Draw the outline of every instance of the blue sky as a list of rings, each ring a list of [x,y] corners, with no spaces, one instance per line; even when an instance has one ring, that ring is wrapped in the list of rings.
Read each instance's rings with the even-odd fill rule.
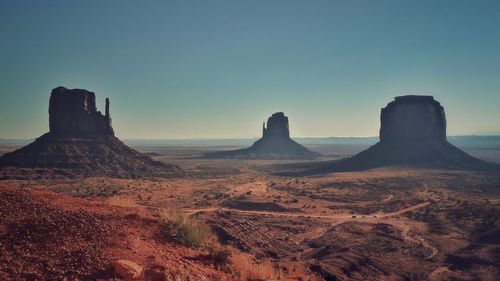
[[[500,1],[413,1],[407,0],[283,1],[191,0],[166,1],[0,1],[0,138],[34,138],[48,130],[48,100],[51,89],[61,85],[71,88],[84,88],[96,92],[99,108],[103,109],[105,97],[110,97],[113,124],[118,136],[126,138],[211,138],[254,137],[260,134],[263,121],[274,112],[283,111],[290,117],[292,136],[372,136],[378,134],[380,109],[398,95],[413,94],[433,95],[446,109],[449,134],[500,134]]]

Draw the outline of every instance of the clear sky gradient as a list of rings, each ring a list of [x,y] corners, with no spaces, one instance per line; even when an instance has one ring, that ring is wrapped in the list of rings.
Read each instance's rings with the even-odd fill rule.
[[[0,138],[32,138],[48,131],[48,100],[51,89],[61,85],[71,88],[83,88],[96,92],[99,108],[103,110],[105,97],[110,97],[113,124],[118,136],[125,138],[212,138],[257,137],[261,132],[262,122],[275,111],[284,111],[290,120],[292,136],[372,136],[378,134],[380,109],[398,95],[413,94],[433,95],[446,109],[449,134],[500,134],[500,1],[345,0],[261,1],[214,0],[110,1],[0,1]]]

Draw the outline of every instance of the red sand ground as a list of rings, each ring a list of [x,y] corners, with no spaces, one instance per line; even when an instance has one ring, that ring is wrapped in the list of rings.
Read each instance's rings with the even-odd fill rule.
[[[111,277],[113,273],[109,269],[110,262],[119,259],[127,259],[142,265],[146,270],[166,268],[173,280],[231,280],[230,274],[219,270],[208,261],[201,258],[204,254],[202,251],[178,246],[160,243],[155,240],[155,233],[159,220],[152,212],[140,207],[126,208],[111,206],[102,202],[78,199],[44,190],[22,190],[3,188],[0,192],[0,215],[3,219],[0,223],[0,280],[62,280],[66,278],[70,280]],[[155,280],[143,274],[141,280]],[[178,279],[188,275],[187,279]]]

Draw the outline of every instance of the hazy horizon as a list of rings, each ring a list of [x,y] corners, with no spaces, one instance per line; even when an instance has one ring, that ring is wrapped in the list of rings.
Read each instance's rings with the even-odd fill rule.
[[[500,78],[500,38],[497,33],[500,22],[500,1],[443,1],[361,1],[157,1],[145,3],[130,1],[89,1],[68,4],[64,1],[38,2],[3,1],[0,5],[0,25],[2,49],[0,56],[0,138],[35,138],[48,131],[48,101],[51,89],[60,85],[70,88],[84,88],[96,93],[98,108],[102,112],[106,96],[111,99],[111,114],[116,135],[125,139],[187,139],[254,138],[260,135],[262,123],[274,112],[282,111],[290,118],[291,137],[378,136],[380,109],[399,95],[416,94],[433,95],[445,108],[449,135],[500,135]]]
[[[153,141],[151,142],[160,141],[214,141],[223,140],[221,141],[239,140],[243,141],[256,140],[262,137],[261,135],[257,136],[239,137],[216,138],[212,138],[208,137],[206,138],[201,137],[197,138],[129,138],[125,137],[120,139],[126,141]],[[319,140],[326,139],[377,139],[380,137],[377,135],[370,136],[325,136],[321,137],[315,136],[291,136],[292,139],[296,139],[303,140],[310,139],[312,140],[317,139]],[[500,138],[500,134],[473,134],[469,135],[449,135],[446,137],[453,138],[466,138],[473,137],[482,138],[487,138],[491,137],[496,138]],[[38,138],[38,136],[29,138],[15,138],[1,137],[0,135],[0,140],[13,141],[30,141],[34,139]]]

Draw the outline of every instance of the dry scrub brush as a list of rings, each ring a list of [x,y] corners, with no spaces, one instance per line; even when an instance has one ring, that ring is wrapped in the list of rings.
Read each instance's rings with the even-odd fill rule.
[[[170,210],[161,210],[159,214],[161,222],[158,231],[158,238],[163,241],[179,244],[189,247],[198,248],[206,250],[207,254],[202,256],[205,261],[213,265],[217,266],[219,270],[223,270],[231,274],[234,278],[234,280],[245,281],[284,280],[283,272],[279,269],[270,261],[257,261],[252,257],[247,254],[242,253],[230,247],[220,244],[215,234],[211,231],[210,227],[196,217]]]
[[[210,227],[196,217],[178,212],[166,210],[160,210],[160,225],[158,231],[158,236],[159,240],[178,244],[189,247],[206,249],[205,250],[209,253],[204,256],[210,263],[216,265],[220,268],[226,269],[231,255],[231,250],[228,248],[220,244],[215,234],[211,231]]]
[[[208,226],[194,217],[182,213],[169,210],[160,210],[160,225],[158,231],[158,236],[160,240],[180,244],[188,247],[199,248],[205,246],[210,239],[212,234]]]
[[[128,208],[132,208],[137,206],[137,204],[131,199],[119,196],[114,196],[108,199],[107,200],[108,204],[115,206]]]
[[[236,280],[243,281],[265,281],[270,280],[277,281],[286,279],[282,271],[275,266],[271,261],[265,260],[257,261],[250,256],[246,255],[242,253],[232,255],[231,260],[232,273]]]

